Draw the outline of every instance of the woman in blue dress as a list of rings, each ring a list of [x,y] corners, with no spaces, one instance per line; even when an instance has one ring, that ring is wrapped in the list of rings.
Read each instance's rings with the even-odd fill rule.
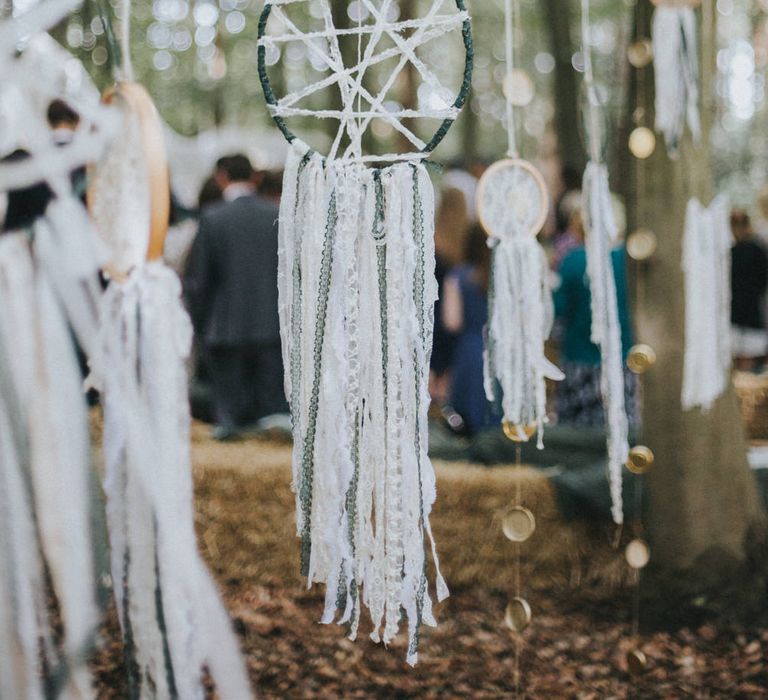
[[[484,390],[483,367],[484,329],[487,322],[487,297],[491,258],[486,235],[478,224],[469,230],[464,251],[464,261],[447,275],[444,285],[443,322],[448,331],[456,334],[453,352],[450,405],[464,420],[466,432],[471,435],[498,422],[498,416],[493,415],[491,404],[487,401]]]

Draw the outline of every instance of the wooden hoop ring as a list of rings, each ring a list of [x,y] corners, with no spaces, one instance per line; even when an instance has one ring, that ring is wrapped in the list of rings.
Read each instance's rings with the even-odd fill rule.
[[[546,222],[549,212],[549,202],[548,193],[545,181],[540,171],[530,162],[520,158],[507,158],[495,162],[485,171],[478,182],[476,199],[478,218],[488,237],[497,237],[490,229],[484,212],[483,199],[489,176],[500,170],[515,167],[525,170],[531,175],[538,187],[541,197],[541,212],[534,226],[528,234],[536,238]]]

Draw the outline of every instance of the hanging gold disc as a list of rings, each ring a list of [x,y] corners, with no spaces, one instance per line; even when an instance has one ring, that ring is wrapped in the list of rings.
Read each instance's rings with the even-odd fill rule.
[[[654,455],[651,449],[646,446],[639,445],[631,448],[629,452],[629,456],[626,465],[627,469],[632,473],[640,475],[647,473],[650,469],[654,462]]]
[[[650,550],[647,543],[643,540],[638,538],[629,542],[625,549],[625,559],[631,568],[638,570],[646,567],[650,560]]]
[[[526,425],[514,424],[508,421],[502,421],[502,428],[505,435],[511,441],[520,443],[523,442],[527,442],[535,433],[537,429],[537,423],[530,423]]]
[[[648,260],[655,254],[657,247],[657,239],[655,233],[649,229],[645,228],[639,228],[631,233],[628,237],[626,245],[627,253],[631,259],[640,262]]]
[[[522,506],[514,506],[505,515],[502,522],[502,530],[505,536],[510,540],[514,542],[523,542],[530,538],[535,530],[536,524],[534,515],[530,510]]]
[[[637,159],[646,159],[652,155],[655,149],[656,143],[656,138],[654,132],[647,127],[641,126],[636,128],[630,133],[629,140],[629,150]]]
[[[647,657],[640,649],[633,649],[626,653],[626,659],[628,670],[631,675],[639,675],[647,668]]]
[[[529,625],[532,619],[532,612],[529,604],[523,597],[515,597],[509,603],[505,612],[505,623],[510,630],[521,634]]]
[[[653,50],[651,41],[646,38],[634,42],[628,47],[627,52],[629,63],[636,68],[644,68],[652,62],[653,58]]]
[[[657,359],[656,354],[653,348],[646,344],[637,344],[630,349],[627,359],[627,365],[631,372],[638,375],[643,374],[655,364]]]

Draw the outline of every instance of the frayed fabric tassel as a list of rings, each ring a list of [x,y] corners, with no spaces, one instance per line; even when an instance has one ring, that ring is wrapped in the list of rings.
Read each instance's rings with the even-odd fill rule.
[[[67,323],[44,268],[34,256],[29,236],[21,232],[0,237],[0,389],[0,554],[3,564],[0,574],[0,684],[5,697],[40,698],[49,696],[42,682],[55,684],[55,694],[80,698],[93,698],[91,679],[85,661],[94,643],[98,623],[90,519],[93,502],[89,478],[90,462],[86,412],[75,353]],[[43,570],[48,572],[60,613],[63,637],[53,631]]]
[[[560,381],[564,374],[545,357],[544,344],[551,331],[554,315],[545,252],[533,236],[517,235],[501,240],[490,237],[489,244],[492,248],[492,266],[489,290],[489,314],[484,362],[484,376],[485,390],[488,400],[502,407],[504,421],[519,428],[534,427],[538,434],[538,448],[543,449],[543,429],[547,422],[546,405],[546,379]]]
[[[685,295],[686,305],[684,366],[681,402],[684,411],[698,407],[707,411],[724,390],[729,380],[731,363],[730,328],[731,287],[730,282],[730,254],[731,238],[728,199],[719,194],[707,208],[694,198],[688,202],[685,225],[682,266],[685,278]]]
[[[374,628],[371,638],[388,644],[396,636],[404,612],[409,626],[408,663],[416,664],[420,624],[435,624],[426,574],[426,547],[429,540],[437,569],[437,597],[441,600],[449,593],[440,573],[428,518],[436,495],[434,470],[427,454],[428,370],[432,339],[433,309],[437,294],[434,276],[433,189],[423,165],[402,163],[377,171],[353,162],[327,162],[298,142],[289,151],[280,216],[278,285],[282,345],[294,431],[293,484],[296,494],[298,535],[301,539],[301,570],[310,584],[318,582],[326,585],[326,603],[322,622],[348,622],[350,638],[356,638],[362,604],[368,607]]]
[[[622,342],[617,303],[617,293],[612,262],[611,248],[618,238],[618,228],[615,223],[606,165],[588,162],[583,181],[583,206],[586,241],[587,267],[590,282],[592,321],[591,340],[599,347],[601,355],[601,391],[607,426],[607,445],[609,478],[613,521],[618,524],[623,523],[622,484],[622,471],[629,455],[628,424],[625,403]]]
[[[105,488],[112,555],[112,575],[134,697],[203,698],[202,667],[207,664],[221,697],[251,698],[250,688],[226,611],[199,556],[193,527],[192,488],[186,362],[191,342],[191,325],[181,302],[181,285],[175,274],[160,261],[145,264],[131,272],[125,282],[111,284],[103,298],[99,364],[104,374],[98,378],[104,405]]]
[[[691,7],[674,7],[661,5],[655,8],[652,25],[655,83],[655,129],[664,135],[668,151],[672,156],[677,153],[686,122],[695,141],[699,141],[701,133],[699,102],[699,76],[695,10]]]

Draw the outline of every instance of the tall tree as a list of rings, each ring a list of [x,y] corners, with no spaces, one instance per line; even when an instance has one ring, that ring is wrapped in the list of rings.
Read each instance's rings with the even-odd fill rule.
[[[579,90],[580,76],[574,71],[572,63],[574,51],[574,44],[571,33],[571,28],[578,25],[577,14],[573,11],[572,0],[543,0],[546,22],[550,36],[550,49],[555,59],[554,78],[555,123],[561,161],[563,166],[581,175],[586,164],[586,156],[579,132]]]
[[[680,398],[683,372],[685,300],[681,258],[686,204],[692,196],[708,205],[713,193],[710,162],[709,135],[714,109],[715,29],[716,14],[713,3],[705,3],[701,23],[701,70],[703,134],[699,145],[686,136],[677,159],[670,158],[660,137],[653,155],[644,162],[629,157],[634,172],[628,200],[630,224],[650,228],[656,235],[659,245],[652,260],[635,267],[637,339],[654,347],[658,361],[642,378],[644,442],[655,452],[655,462],[647,477],[647,523],[655,571],[667,581],[684,580],[695,584],[690,593],[706,594],[708,588],[722,588],[729,578],[743,577],[750,543],[761,539],[764,525],[757,488],[747,462],[744,432],[734,390],[731,383],[709,412],[682,410]],[[628,113],[652,126],[654,101],[653,66],[637,71]],[[649,37],[653,7],[650,0],[638,0],[635,11],[636,38]],[[674,577],[674,573],[687,570],[686,577]]]

